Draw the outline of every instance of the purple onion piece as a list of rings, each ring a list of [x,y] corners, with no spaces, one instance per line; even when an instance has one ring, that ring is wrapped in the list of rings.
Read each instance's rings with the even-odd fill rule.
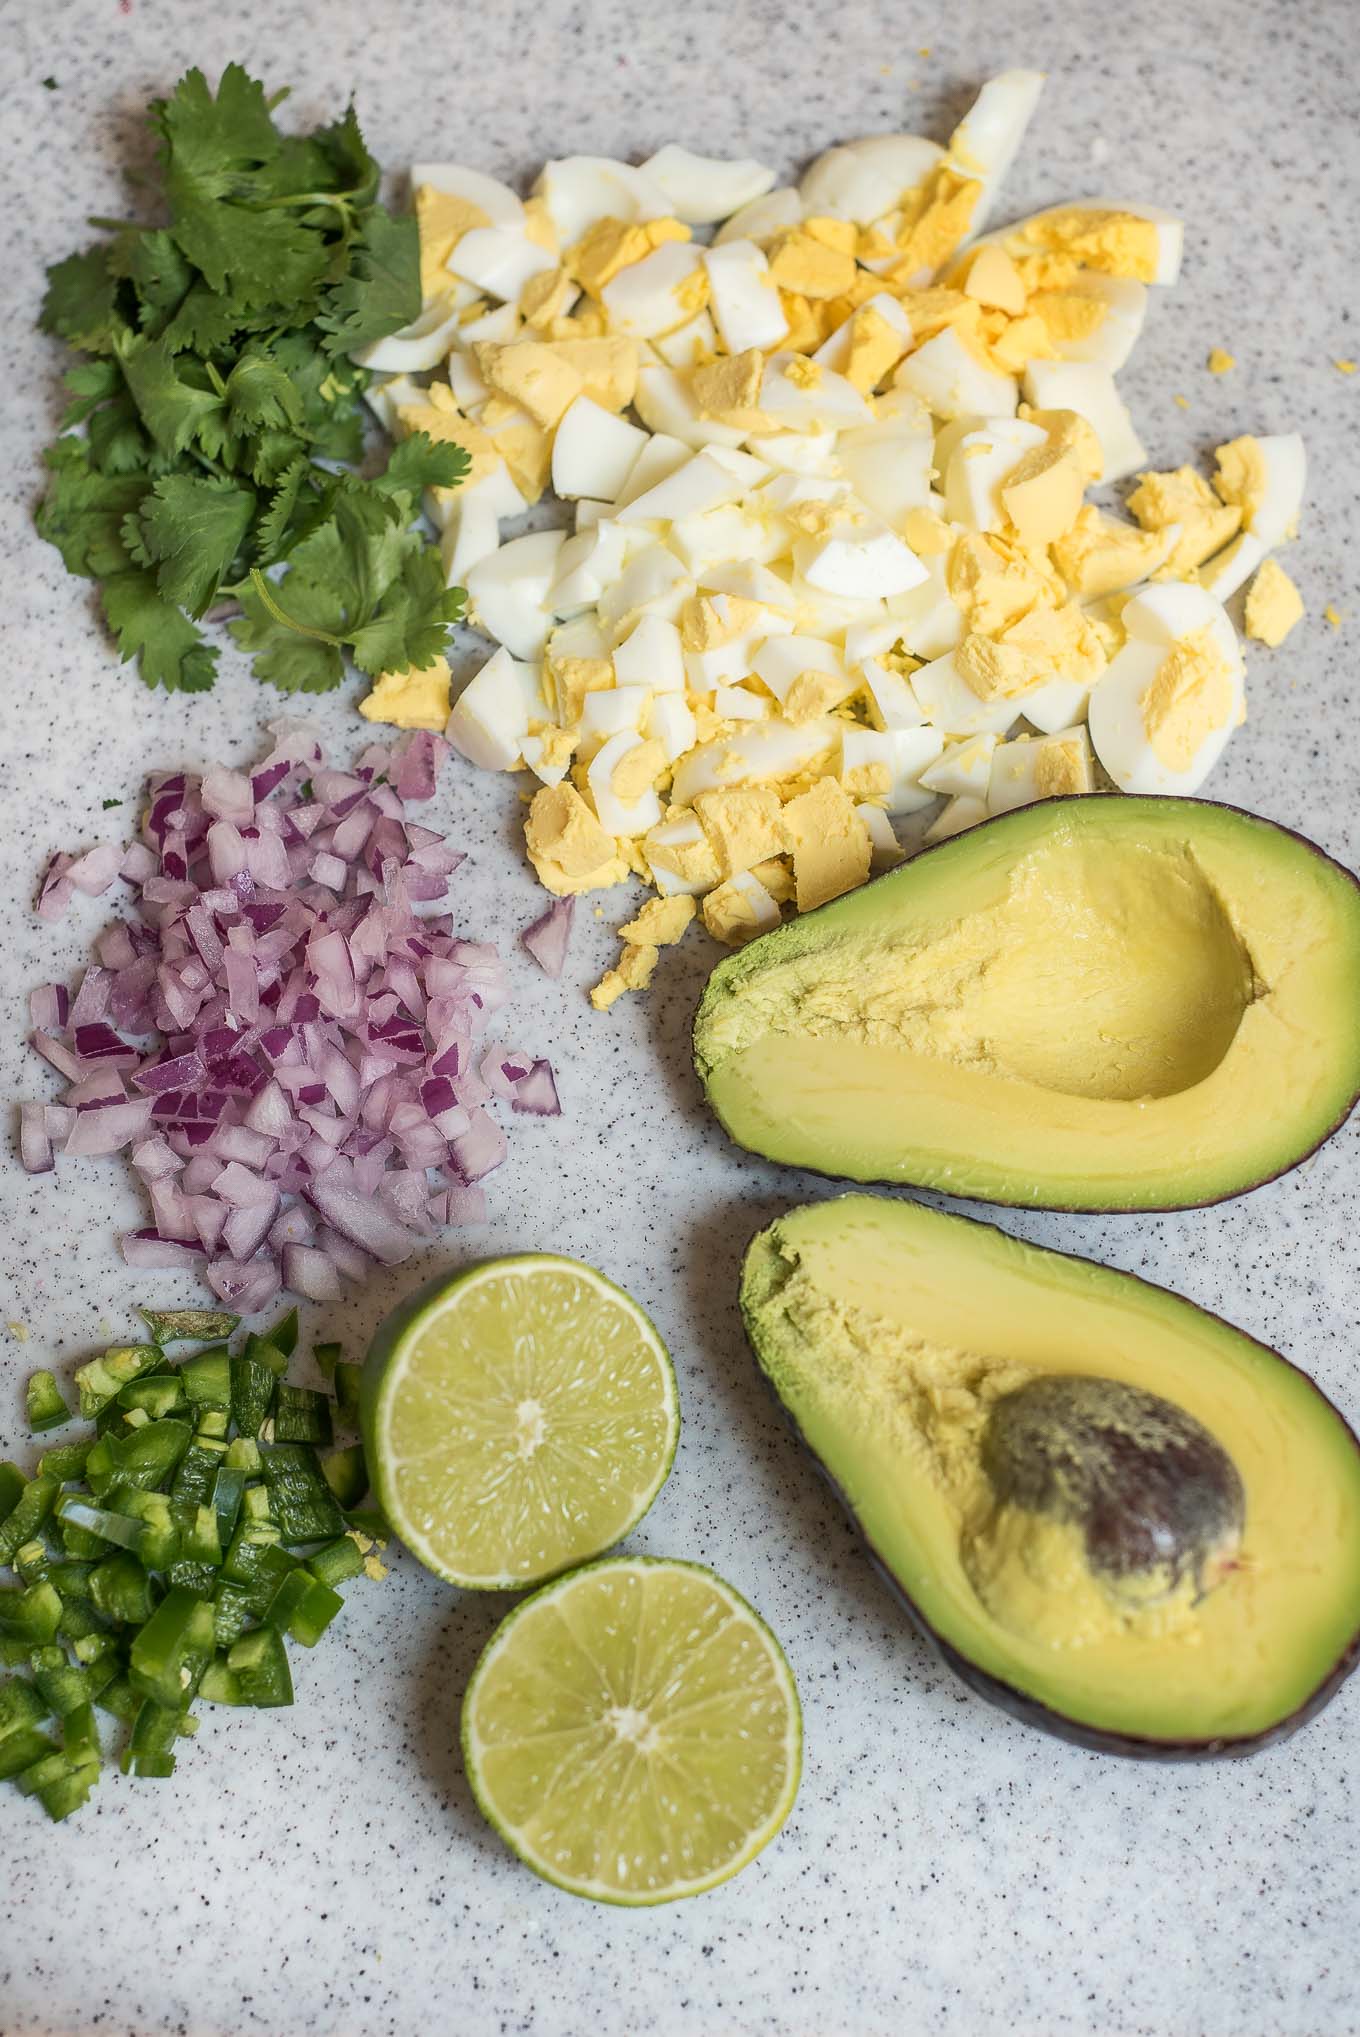
[[[520,938],[521,944],[547,976],[556,980],[561,977],[565,963],[574,917],[575,899],[570,897],[556,899],[545,913],[522,932]]]

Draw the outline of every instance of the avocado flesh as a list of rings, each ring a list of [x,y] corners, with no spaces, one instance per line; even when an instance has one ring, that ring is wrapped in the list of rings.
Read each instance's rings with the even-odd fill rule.
[[[1285,1359],[1187,1301],[1128,1275],[1018,1241],[988,1225],[884,1198],[853,1195],[790,1212],[752,1241],[740,1294],[748,1333],[762,1370],[920,1624],[969,1682],[1033,1722],[1110,1751],[1175,1754],[1245,1750],[1309,1717],[1340,1680],[1360,1643],[1360,1446],[1332,1405]],[[1088,1505],[1044,1505],[1042,1474],[1020,1436],[997,1452],[997,1420],[1015,1395],[1093,1379],[1154,1396],[1210,1444],[1210,1454],[1169,1467],[1201,1490],[1171,1515],[1171,1539],[1143,1563],[1092,1564]],[[1120,1504],[1167,1527],[1154,1495],[1145,1508],[1132,1475]],[[1056,1461],[1082,1468],[1057,1423]],[[1139,1427],[1117,1408],[1105,1427],[1133,1435]]]
[[[696,1063],[712,1106],[734,1140],[763,1156],[854,1180],[908,1182],[971,1198],[1040,1207],[1123,1209],[1186,1207],[1236,1194],[1296,1164],[1342,1121],[1360,1091],[1360,885],[1303,839],[1237,810],[1191,800],[1107,796],[1045,802],[987,823],[735,953],[714,970],[695,1021]]]

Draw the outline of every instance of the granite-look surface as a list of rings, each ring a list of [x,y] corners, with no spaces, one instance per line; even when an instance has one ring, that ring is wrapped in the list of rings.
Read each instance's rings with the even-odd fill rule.
[[[9,1789],[0,1808],[0,2031],[221,2037],[533,2032],[535,2037],[903,2037],[903,2033],[1340,2037],[1360,2027],[1354,1779],[1360,1748],[1360,1680],[1291,1745],[1239,1764],[1150,1770],[1080,1753],[1025,1729],[962,1692],[912,1636],[758,1384],[732,1306],[743,1239],[781,1207],[829,1186],[744,1161],[701,1115],[686,1058],[687,1016],[709,956],[698,944],[669,960],[652,995],[596,1019],[580,994],[607,958],[606,924],[583,914],[565,983],[551,986],[518,954],[509,1033],[553,1054],[567,1110],[557,1124],[517,1126],[485,1234],[443,1244],[307,1326],[358,1348],[395,1296],[463,1252],[551,1245],[595,1260],[651,1309],[677,1357],[685,1425],[674,1474],[632,1545],[711,1561],[763,1610],[786,1643],[807,1711],[805,1781],[787,1830],[757,1864],[708,1897],[649,1914],[590,1907],[535,1881],[480,1823],[460,1769],[453,1722],[469,1668],[506,1602],[447,1591],[402,1556],[383,1585],[358,1584],[341,1623],[313,1655],[295,1650],[296,1709],[250,1717],[210,1710],[173,1784],[104,1781],[86,1813],[55,1829]],[[1360,163],[1352,10],[1341,0],[1295,5],[950,0],[951,5],[507,0],[323,0],[225,6],[194,0],[14,0],[1,8],[3,231],[3,936],[2,1093],[51,1093],[21,1041],[26,987],[75,966],[106,907],[86,900],[55,930],[30,916],[33,879],[50,849],[92,843],[125,818],[147,767],[251,756],[261,721],[277,708],[230,653],[210,699],[152,699],[112,660],[84,584],[68,579],[27,520],[57,399],[58,351],[32,331],[43,266],[82,242],[86,214],[124,209],[123,167],[147,157],[140,110],[186,66],[241,58],[292,96],[298,120],[332,116],[351,86],[380,159],[452,156],[522,179],[549,153],[647,153],[664,140],[764,157],[787,171],[834,139],[906,125],[943,137],[982,76],[1014,62],[1049,70],[1048,96],[1009,186],[1007,211],[1103,189],[1176,207],[1189,217],[1183,284],[1157,303],[1122,384],[1157,464],[1172,464],[1241,429],[1303,430],[1314,467],[1303,538],[1290,557],[1311,613],[1283,652],[1250,656],[1251,713],[1209,789],[1313,834],[1345,860],[1360,851],[1355,765],[1360,382],[1330,364],[1360,350],[1353,271]],[[1281,1346],[1357,1417],[1356,1134],[1352,1127],[1292,1177],[1222,1209],[1169,1218],[1065,1219],[1002,1213],[1005,1227],[1164,1280]],[[24,1450],[20,1383],[34,1363],[68,1363],[127,1322],[153,1283],[122,1270],[111,1241],[135,1211],[118,1166],[77,1162],[33,1183],[0,1163],[0,1313],[2,1348],[0,1447]],[[469,933],[506,939],[533,915],[537,895],[514,847],[515,792],[454,760],[431,811],[472,854],[455,893]],[[358,732],[345,698],[314,709],[337,749]],[[1210,345],[1231,348],[1240,365],[1221,382],[1204,372]],[[156,1298],[191,1300],[189,1286],[159,1275]]]

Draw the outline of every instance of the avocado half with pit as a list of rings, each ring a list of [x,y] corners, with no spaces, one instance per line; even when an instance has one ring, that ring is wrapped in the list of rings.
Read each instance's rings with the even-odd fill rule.
[[[745,1258],[740,1307],[761,1369],[917,1625],[967,1684],[1023,1720],[1095,1750],[1164,1760],[1248,1753],[1290,1733],[1324,1706],[1360,1655],[1360,1442],[1308,1377],[1269,1348],[1184,1299],[1133,1276],[1022,1242],[982,1222],[887,1198],[853,1195],[792,1211],[755,1237]]]
[[[1294,1166],[1344,1121],[1360,1091],[1360,884],[1302,837],[1233,808],[1194,800],[1107,795],[1044,802],[989,821],[916,857],[898,870],[753,942],[714,969],[695,1020],[695,1061],[712,1108],[735,1141],[765,1157],[853,1180],[912,1183],[977,1200],[1066,1209],[1119,1210],[1190,1207],[1235,1195]]]

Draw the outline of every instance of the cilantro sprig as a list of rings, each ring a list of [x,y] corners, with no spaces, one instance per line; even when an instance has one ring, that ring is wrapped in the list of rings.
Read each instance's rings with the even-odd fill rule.
[[[427,665],[443,651],[464,604],[417,525],[423,489],[456,486],[468,469],[462,449],[416,436],[397,448],[376,478],[353,472],[363,452],[365,372],[347,357],[417,317],[421,302],[417,228],[376,203],[379,173],[350,106],[340,120],[310,135],[282,134],[263,86],[233,63],[213,91],[197,69],[151,109],[169,221],[155,226],[105,222],[112,236],[50,268],[40,324],[84,357],[69,370],[62,434],[47,451],[48,487],[35,519],[70,571],[97,581],[106,620],[124,660],[136,658],[146,684],[193,693],[213,686],[218,653],[196,624],[227,601],[241,611],[231,627],[260,679],[287,691],[325,692],[340,683],[347,658],[367,674]]]

